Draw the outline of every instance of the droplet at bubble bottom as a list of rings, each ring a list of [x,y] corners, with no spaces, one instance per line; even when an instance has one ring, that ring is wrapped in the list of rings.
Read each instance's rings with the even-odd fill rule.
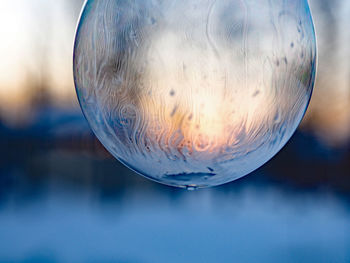
[[[223,184],[244,176],[258,168],[274,156],[288,141],[301,121],[309,103],[314,83],[316,64],[316,39],[310,11],[307,0],[87,0],[84,5],[76,35],[74,54],[74,75],[77,94],[84,114],[95,134],[110,153],[127,166],[147,178],[169,185],[193,189]]]

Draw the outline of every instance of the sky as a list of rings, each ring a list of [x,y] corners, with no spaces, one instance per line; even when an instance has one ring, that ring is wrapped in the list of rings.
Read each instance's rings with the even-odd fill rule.
[[[308,125],[319,138],[327,143],[337,145],[341,145],[349,141],[350,133],[350,48],[349,44],[350,38],[349,24],[350,24],[350,0],[310,0],[311,10],[313,14],[317,37],[318,45],[318,67],[316,83],[312,99],[304,123]]]
[[[75,30],[83,0],[0,0],[0,95],[0,112],[3,119],[10,119],[21,114],[28,109],[32,97],[41,91],[38,86],[45,88],[56,103],[68,104],[75,107],[77,106],[72,73],[72,56]],[[342,145],[350,141],[350,66],[350,31],[347,27],[350,23],[350,0],[310,0],[317,33],[319,53],[317,80],[310,106],[302,127],[311,131],[327,144],[334,145]]]
[[[72,89],[72,49],[75,29],[80,9],[74,8],[77,4],[71,4],[70,1],[44,0],[0,0],[0,34],[2,37],[0,43],[0,100],[1,104],[11,108],[17,108],[26,103],[28,92],[28,82],[35,80],[38,82],[45,80],[50,83],[50,90],[55,98],[59,99],[63,99],[71,98],[74,94],[74,89]]]

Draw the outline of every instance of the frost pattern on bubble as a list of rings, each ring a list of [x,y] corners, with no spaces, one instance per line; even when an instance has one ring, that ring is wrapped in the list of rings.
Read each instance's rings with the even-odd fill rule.
[[[302,119],[311,96],[315,75],[316,49],[314,28],[307,0],[135,0],[131,1],[113,0],[88,0],[85,4],[77,32],[74,54],[74,74],[77,92],[82,109],[95,134],[108,150],[119,160],[142,175],[165,184],[183,187],[203,187],[221,184],[237,179],[255,170],[275,155],[289,139]]]

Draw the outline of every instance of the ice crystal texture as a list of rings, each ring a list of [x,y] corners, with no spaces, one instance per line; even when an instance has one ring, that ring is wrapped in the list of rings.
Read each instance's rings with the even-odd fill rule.
[[[116,158],[135,171],[149,178],[162,183],[191,189],[222,184],[239,178],[253,171],[269,160],[284,146],[298,126],[307,108],[314,84],[316,57],[316,42],[311,14],[306,0],[88,0],[85,4],[77,31],[74,54],[74,74],[77,92],[82,109],[95,134],[103,144]]]

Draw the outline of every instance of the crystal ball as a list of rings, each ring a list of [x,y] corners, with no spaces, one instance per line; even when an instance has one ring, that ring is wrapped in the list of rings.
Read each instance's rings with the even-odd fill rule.
[[[309,103],[314,83],[316,64],[316,42],[312,18],[307,0],[129,0],[87,0],[83,8],[76,35],[74,51],[74,77],[77,95],[83,112],[94,133],[110,153],[121,162],[141,175],[164,184],[191,189],[220,185],[240,178],[259,168],[276,154],[288,141],[301,121]]]

